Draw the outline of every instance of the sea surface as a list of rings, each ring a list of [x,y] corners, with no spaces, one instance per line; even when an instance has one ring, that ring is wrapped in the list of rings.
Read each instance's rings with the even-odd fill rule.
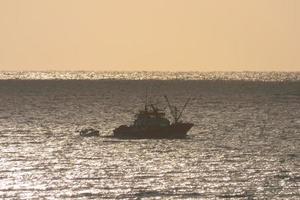
[[[283,199],[300,200],[300,72],[294,72],[120,72],[0,72],[0,199],[212,199]],[[181,108],[188,97],[193,98],[184,113],[182,120],[194,123],[187,139],[137,140],[123,140],[106,137],[112,134],[113,129],[123,124],[130,124],[134,119],[134,114],[143,107],[147,90],[152,102],[165,108],[166,104],[161,96],[168,95],[171,102]],[[90,127],[97,129],[101,132],[101,137],[87,138],[80,137],[78,131]]]

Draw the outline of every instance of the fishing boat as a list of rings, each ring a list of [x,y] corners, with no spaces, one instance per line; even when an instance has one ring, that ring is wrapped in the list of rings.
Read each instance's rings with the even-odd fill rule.
[[[130,139],[161,139],[166,138],[173,139],[186,138],[188,131],[192,128],[194,124],[187,122],[183,122],[180,120],[184,111],[188,104],[191,99],[189,98],[185,103],[182,109],[179,111],[177,107],[171,105],[169,100],[167,96],[164,96],[169,108],[171,114],[173,118],[172,122],[166,117],[166,113],[161,109],[159,109],[156,105],[151,103],[149,104],[146,102],[143,110],[140,110],[136,115],[136,117],[132,125],[122,125],[117,128],[113,130],[113,137],[117,138]]]

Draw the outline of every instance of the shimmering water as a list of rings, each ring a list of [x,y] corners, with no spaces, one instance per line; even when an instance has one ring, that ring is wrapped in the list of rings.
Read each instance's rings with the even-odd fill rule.
[[[258,79],[253,79],[253,73],[244,77],[238,73],[231,76],[240,78],[227,78],[216,73],[214,76],[202,78],[194,74],[195,78],[188,78],[185,74],[177,73],[177,77],[185,77],[182,80],[161,74],[154,78],[140,71],[142,79],[171,79],[173,80],[109,80],[115,76],[101,80],[15,80],[19,79],[32,79],[14,72],[1,72],[0,78],[13,80],[0,80],[0,198],[15,199],[153,199],[300,199],[300,90],[299,73],[278,73],[274,78],[272,73],[266,73]],[[195,127],[190,131],[188,140],[120,140],[103,137],[93,138],[81,138],[76,131],[86,127],[93,127],[100,130],[102,136],[110,135],[115,127],[132,121],[135,114],[143,105],[146,88],[151,91],[153,99],[160,101],[161,105],[165,105],[161,96],[166,93],[174,104],[181,105],[189,96],[193,98],[182,119],[195,123]],[[89,79],[87,78],[75,78],[79,73],[72,78],[65,72],[45,72],[48,78],[37,72],[27,72],[27,76],[38,73],[37,79]],[[57,73],[66,78],[49,78],[50,73]],[[137,74],[134,78],[126,77],[121,79],[139,79]],[[121,76],[116,73],[115,79]]]
[[[13,71],[11,72],[7,71],[5,72],[0,72],[0,80],[14,79],[31,80],[58,80],[101,80],[105,79],[124,80],[150,80],[148,79],[157,80],[237,80],[260,81],[300,81],[300,72],[164,72],[152,71],[154,72],[146,71],[125,71],[121,72],[115,71],[100,72],[86,71],[44,71],[40,72],[36,71],[21,71],[17,72]]]

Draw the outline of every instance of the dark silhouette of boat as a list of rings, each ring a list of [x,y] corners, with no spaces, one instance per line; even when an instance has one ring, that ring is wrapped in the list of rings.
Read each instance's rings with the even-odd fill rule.
[[[125,125],[122,125],[113,131],[113,137],[127,139],[158,139],[167,138],[171,139],[184,138],[187,136],[187,132],[192,128],[193,124],[191,123],[185,123],[180,121],[183,112],[187,105],[190,100],[190,97],[184,105],[181,111],[179,113],[177,107],[171,105],[169,101],[167,96],[164,96],[168,104],[170,112],[174,119],[172,123],[165,116],[165,112],[153,104],[148,104],[146,99],[145,108],[137,114],[133,124],[129,126]]]

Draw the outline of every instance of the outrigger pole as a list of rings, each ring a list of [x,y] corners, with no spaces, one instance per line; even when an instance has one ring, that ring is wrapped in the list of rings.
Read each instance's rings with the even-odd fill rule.
[[[146,89],[145,102],[145,111],[148,111],[148,86]]]
[[[183,112],[187,106],[189,102],[191,99],[192,98],[188,98],[179,114],[180,115],[177,115],[178,111],[176,106],[171,106],[171,105],[167,96],[165,94],[164,97],[166,100],[172,116],[173,116],[174,120],[174,121],[176,124],[181,117]]]
[[[176,117],[173,109],[169,101],[167,96],[165,94],[164,97],[165,98],[169,108],[171,114],[174,119],[174,122],[176,122]]]
[[[183,112],[187,106],[191,99],[192,98],[188,98],[181,111],[177,119],[177,122],[181,117]]]

